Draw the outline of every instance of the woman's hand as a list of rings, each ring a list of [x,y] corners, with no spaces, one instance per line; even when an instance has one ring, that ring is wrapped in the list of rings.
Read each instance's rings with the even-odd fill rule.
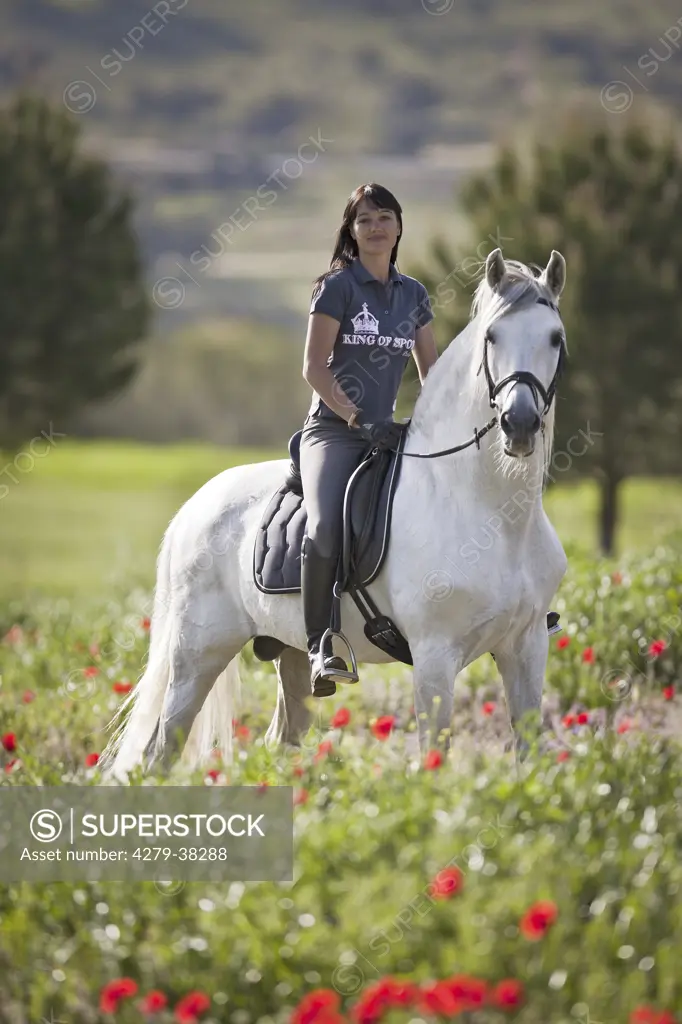
[[[364,437],[381,449],[397,449],[403,432],[404,426],[390,419],[371,423],[363,423],[358,425],[358,428]]]

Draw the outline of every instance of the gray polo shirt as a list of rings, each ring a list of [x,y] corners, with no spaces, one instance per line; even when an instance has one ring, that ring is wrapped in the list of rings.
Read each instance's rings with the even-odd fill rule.
[[[391,263],[388,285],[381,284],[356,257],[349,267],[335,272],[326,278],[311,305],[310,312],[324,313],[340,322],[339,331],[328,364],[344,393],[362,410],[364,421],[369,422],[391,418],[395,409],[397,394],[407,361],[414,346],[416,330],[428,324],[433,318],[429,297],[425,287],[416,279],[400,274]],[[308,416],[315,418],[339,418],[314,391]]]

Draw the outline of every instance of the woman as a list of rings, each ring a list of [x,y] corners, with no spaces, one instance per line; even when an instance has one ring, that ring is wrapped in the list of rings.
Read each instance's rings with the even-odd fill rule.
[[[419,282],[398,272],[395,266],[402,229],[402,207],[389,191],[376,183],[357,187],[348,200],[328,271],[315,282],[305,348],[303,375],[315,392],[304,425],[300,448],[300,467],[308,519],[302,546],[302,595],[313,696],[328,696],[337,691],[332,669],[347,669],[344,661],[329,650],[320,651],[321,636],[330,625],[333,589],[341,547],[343,498],[348,480],[370,447],[397,447],[403,427],[392,420],[399,385],[410,354],[414,357],[421,383],[438,356],[431,323],[433,316],[426,288]]]

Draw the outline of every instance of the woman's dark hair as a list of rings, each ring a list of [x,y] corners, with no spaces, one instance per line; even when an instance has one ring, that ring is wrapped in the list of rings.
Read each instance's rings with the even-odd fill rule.
[[[329,269],[314,282],[313,298],[317,295],[324,280],[331,274],[350,265],[358,255],[358,246],[350,231],[350,227],[356,216],[359,204],[365,199],[377,209],[390,209],[396,214],[400,233],[390,256],[390,263],[396,264],[400,237],[402,230],[402,208],[393,194],[387,188],[375,183],[370,183],[357,187],[349,198],[344,211],[342,223],[337,235]]]

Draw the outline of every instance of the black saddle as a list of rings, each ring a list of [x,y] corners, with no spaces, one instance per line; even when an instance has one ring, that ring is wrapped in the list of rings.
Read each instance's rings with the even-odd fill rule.
[[[388,550],[393,499],[398,481],[402,459],[394,453],[369,447],[367,453],[350,478],[345,493],[343,515],[343,543],[334,601],[334,629],[340,629],[340,593],[348,591],[365,618],[365,635],[377,646],[396,660],[412,665],[412,658],[407,641],[388,617],[382,615],[365,589],[379,574]],[[307,519],[300,472],[299,454],[302,431],[297,431],[289,441],[290,464],[282,484],[273,495],[262,517],[254,547],[253,572],[255,585],[264,593],[293,593],[301,591],[301,550]],[[254,652],[261,660],[270,660],[278,655],[285,645],[272,637],[255,637]],[[403,451],[409,421],[402,430],[398,451]]]

